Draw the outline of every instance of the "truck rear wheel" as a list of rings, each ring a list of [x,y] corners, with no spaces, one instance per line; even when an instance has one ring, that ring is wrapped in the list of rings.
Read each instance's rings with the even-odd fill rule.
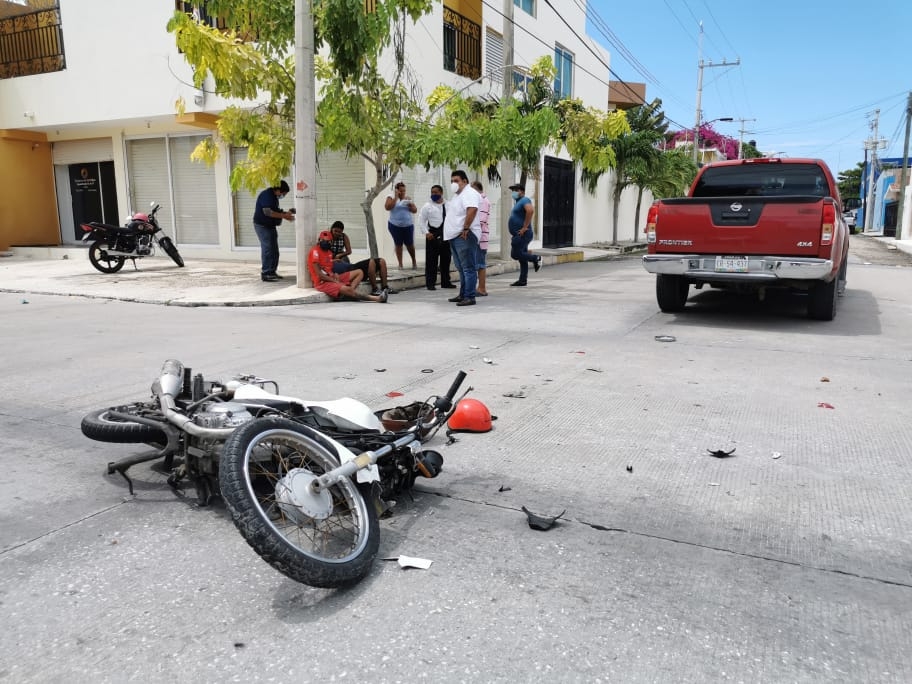
[[[815,320],[830,321],[835,317],[838,286],[838,276],[831,281],[817,284],[809,291],[807,312],[808,318]]]
[[[684,277],[678,275],[658,274],[656,281],[656,292],[657,302],[662,312],[667,313],[675,313],[683,310],[689,293],[689,284]]]

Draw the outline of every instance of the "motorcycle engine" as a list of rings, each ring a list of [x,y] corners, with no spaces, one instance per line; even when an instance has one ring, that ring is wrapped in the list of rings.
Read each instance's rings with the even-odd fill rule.
[[[209,402],[203,405],[202,410],[194,415],[194,422],[201,427],[212,428],[239,427],[254,418],[243,404],[232,402]]]

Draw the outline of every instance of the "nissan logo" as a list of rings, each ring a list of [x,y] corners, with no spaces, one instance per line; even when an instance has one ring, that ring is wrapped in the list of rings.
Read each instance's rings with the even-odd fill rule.
[[[743,207],[744,206],[740,203],[736,202],[730,205],[730,209],[734,212],[740,212]]]

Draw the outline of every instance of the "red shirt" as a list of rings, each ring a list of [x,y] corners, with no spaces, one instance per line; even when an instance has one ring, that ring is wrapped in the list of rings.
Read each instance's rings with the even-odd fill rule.
[[[332,275],[332,264],[333,258],[331,250],[323,250],[318,246],[313,247],[308,256],[308,266],[312,281],[315,286],[323,282],[320,276],[320,270],[324,271],[327,275]]]

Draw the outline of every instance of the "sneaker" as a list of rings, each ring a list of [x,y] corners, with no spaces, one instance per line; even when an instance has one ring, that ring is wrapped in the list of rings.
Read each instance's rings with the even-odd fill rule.
[[[399,290],[389,287],[385,287],[387,288],[384,288],[388,294],[398,294]]]
[[[534,272],[538,272],[540,270],[542,262],[542,258],[540,255],[537,260],[533,263]]]
[[[463,299],[461,296],[457,296],[448,299],[449,302],[453,302],[458,303],[463,301]]]
[[[388,294],[385,290],[380,293],[379,298],[380,296],[379,302],[382,303],[386,303],[388,300]]]
[[[285,277],[277,273],[273,273],[275,274],[272,274],[275,279],[279,280],[283,280],[284,278]]]
[[[266,275],[262,275],[261,277],[262,281],[267,282],[275,282],[279,280],[277,276],[270,274]]]
[[[436,291],[437,288],[434,286],[428,286],[430,287],[425,288],[430,291]]]
[[[510,286],[527,286],[527,282],[523,281],[517,281],[513,283],[512,282]]]
[[[475,305],[476,303],[475,299],[473,298],[469,298],[461,300],[457,304],[457,306],[468,306]]]
[[[376,288],[372,290],[371,294],[374,296],[378,296],[382,294],[383,290],[384,289],[378,288]]]
[[[448,289],[455,289],[457,286],[454,284],[451,283],[447,284],[441,285],[441,288]]]

